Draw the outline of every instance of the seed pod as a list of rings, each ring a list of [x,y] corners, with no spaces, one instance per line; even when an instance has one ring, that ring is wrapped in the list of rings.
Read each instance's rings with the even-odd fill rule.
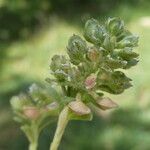
[[[114,37],[112,37],[107,34],[106,36],[105,34],[105,38],[103,44],[103,45],[106,50],[111,51],[115,48],[116,42],[116,38]]]
[[[99,24],[99,22],[94,19],[91,19],[87,21],[85,25],[84,32],[84,36],[87,41],[97,45],[98,44],[99,46],[102,42],[104,38],[104,34],[105,30],[104,27]]]
[[[104,110],[110,109],[118,107],[118,105],[109,98],[107,97],[103,97],[105,98],[101,98],[96,101],[96,102],[101,109]]]
[[[138,41],[139,37],[135,35],[131,35],[127,36],[120,41],[117,45],[117,48],[121,48],[130,47],[136,47],[138,45]]]
[[[125,66],[127,63],[127,61],[123,61],[118,59],[107,58],[106,62],[109,67],[113,69],[121,68],[125,67]]]
[[[120,51],[119,51],[118,55],[123,59],[128,61],[129,60],[134,59],[132,58],[136,58],[140,55],[138,54],[134,52],[133,52],[131,48],[126,47],[126,48]]]
[[[71,110],[72,111],[76,114],[80,116],[87,115],[91,113],[91,112],[90,108],[86,106],[83,102],[79,101],[73,101],[69,103],[68,106]]]
[[[26,106],[23,108],[23,112],[26,117],[32,120],[34,120],[38,118],[40,114],[39,109],[33,106]]]
[[[68,75],[69,74],[67,74],[62,70],[58,70],[60,69],[56,70],[56,71],[52,73],[57,79],[61,80],[65,80],[66,77],[67,79]]]
[[[136,59],[131,59],[133,60],[129,60],[127,64],[123,69],[128,69],[136,65],[139,61]]]
[[[123,31],[124,27],[124,23],[121,19],[117,18],[108,18],[107,22],[106,23],[107,26],[109,30],[113,35],[117,35],[121,33]]]
[[[70,63],[66,58],[64,55],[54,55],[52,58],[51,64],[50,65],[50,69],[54,72],[59,70],[64,72],[67,73],[67,72],[70,67]]]
[[[86,89],[90,89],[94,88],[94,87],[96,84],[96,80],[97,76],[95,74],[91,74],[91,75],[87,77],[85,81],[85,85]]]

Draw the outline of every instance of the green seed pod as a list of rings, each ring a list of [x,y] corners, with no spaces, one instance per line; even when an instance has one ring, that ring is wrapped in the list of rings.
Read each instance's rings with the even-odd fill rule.
[[[70,63],[69,62],[64,55],[54,55],[51,60],[53,60],[51,62],[50,69],[54,72],[57,70],[63,70],[64,72],[68,70],[70,67]]]
[[[136,58],[140,55],[132,51],[132,48],[129,48],[127,47],[123,49],[124,50],[119,51],[118,55],[123,59],[128,61],[129,60],[134,59],[132,58]]]
[[[131,35],[127,36],[120,41],[117,45],[116,47],[119,48],[132,47],[136,47],[138,45],[138,41],[139,37],[135,35]]]
[[[127,62],[128,61],[123,61],[118,59],[108,58],[106,60],[107,65],[111,68],[113,69],[124,68],[126,66]]]
[[[114,71],[116,72],[112,72],[109,76],[109,78],[107,78],[104,80],[97,80],[99,81],[98,84],[100,86],[98,86],[100,90],[108,92],[114,94],[119,94],[121,93],[126,89],[132,86],[130,82],[131,80],[130,78],[126,77],[124,73],[120,71]]]
[[[106,25],[111,34],[116,35],[120,34],[124,29],[124,23],[121,19],[117,18],[108,18],[107,23],[106,21]]]
[[[120,34],[115,38],[117,38],[117,42],[121,41],[123,39],[128,36],[131,36],[133,34],[129,31],[124,29],[121,34]]]
[[[115,48],[116,42],[116,38],[114,36],[112,37],[107,34],[106,33],[105,38],[103,44],[103,46],[106,50],[111,51]]]
[[[78,64],[84,60],[84,55],[86,54],[87,50],[87,46],[85,41],[84,40],[83,41],[81,37],[77,35],[73,35],[69,40],[68,44],[67,49],[68,54],[72,63],[77,64]]]
[[[128,69],[136,65],[139,61],[136,59],[132,59],[130,60],[129,60],[127,64],[124,68],[124,69]]]
[[[87,41],[97,45],[101,45],[102,42],[104,38],[105,29],[104,28],[102,25],[100,25],[98,21],[94,19],[91,19],[87,21],[85,25],[84,32],[84,36]]]
[[[67,74],[62,70],[58,70],[60,69],[56,70],[56,71],[52,73],[59,81],[65,80],[68,76],[68,74]]]

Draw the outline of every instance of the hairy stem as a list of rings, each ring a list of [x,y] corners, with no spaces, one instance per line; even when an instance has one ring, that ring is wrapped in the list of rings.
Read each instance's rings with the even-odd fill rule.
[[[68,113],[68,109],[70,109],[66,106],[61,112],[59,116],[57,127],[54,137],[54,138],[51,144],[50,149],[51,150],[57,150],[64,132],[69,120]]]

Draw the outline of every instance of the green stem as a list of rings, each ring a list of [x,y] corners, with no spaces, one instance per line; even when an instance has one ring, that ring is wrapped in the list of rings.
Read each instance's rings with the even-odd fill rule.
[[[29,150],[37,150],[37,142],[32,142],[34,143],[30,143]]]
[[[38,145],[38,141],[39,133],[38,127],[36,122],[32,122],[31,131],[31,133],[29,133],[29,138],[30,136],[29,141],[30,141],[29,150],[37,150]]]
[[[50,149],[51,150],[57,150],[59,145],[61,141],[61,139],[65,130],[66,127],[69,121],[68,113],[68,109],[70,109],[66,106],[61,112],[59,116],[57,127],[54,137],[54,138],[51,144]]]
[[[67,96],[67,92],[65,86],[61,86],[62,90],[65,96],[66,94]]]

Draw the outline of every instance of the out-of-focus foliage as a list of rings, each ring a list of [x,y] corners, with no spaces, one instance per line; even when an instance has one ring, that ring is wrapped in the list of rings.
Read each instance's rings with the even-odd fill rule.
[[[86,18],[86,17],[97,14],[97,13],[106,14],[114,9],[115,9],[120,5],[124,5],[124,4],[136,6],[145,5],[150,1],[148,0],[93,0],[40,0],[1,0],[0,3],[0,40],[14,40],[14,39],[27,37],[32,33],[37,31],[36,28],[44,24],[48,21],[51,14],[56,14],[62,17],[63,18],[72,18],[72,20],[76,20],[77,17],[81,15]]]

